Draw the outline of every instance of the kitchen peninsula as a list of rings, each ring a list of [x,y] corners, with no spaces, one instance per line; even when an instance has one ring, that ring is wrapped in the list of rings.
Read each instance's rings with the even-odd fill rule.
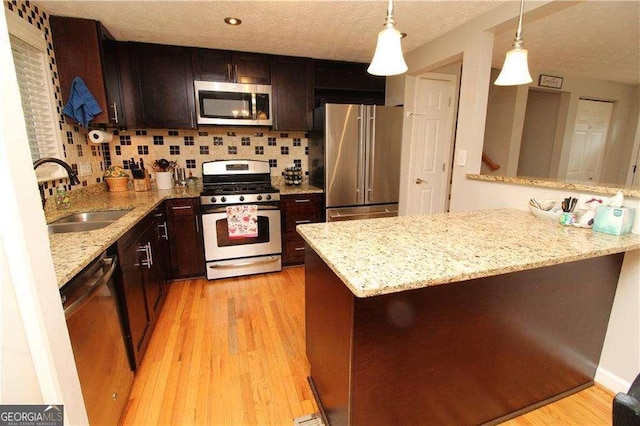
[[[297,227],[308,246],[305,263],[306,335],[311,381],[319,401],[330,424],[478,424],[501,421],[592,385],[599,360],[625,251],[640,249],[640,234],[617,237],[537,219],[525,211],[499,209],[361,221],[305,225]]]

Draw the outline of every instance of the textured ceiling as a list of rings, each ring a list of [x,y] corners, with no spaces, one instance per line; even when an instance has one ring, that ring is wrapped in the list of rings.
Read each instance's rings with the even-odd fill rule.
[[[620,82],[630,84],[640,84],[640,1],[586,1],[534,22],[527,22],[525,15],[522,34],[525,46],[529,51],[529,67],[538,69],[552,71],[562,75],[572,75]],[[502,68],[505,52],[511,48],[515,32],[515,26],[513,31],[496,35],[494,43],[493,67]]]
[[[381,30],[385,21],[387,4],[386,0],[366,1],[148,1],[39,1],[34,2],[51,14],[89,18],[101,21],[117,40],[147,42],[310,57],[326,59],[370,62],[375,48],[377,32]],[[409,35],[403,41],[404,52],[410,51],[499,5],[498,1],[410,1],[396,0],[394,15],[397,29]],[[225,24],[223,19],[229,16],[239,17],[243,23],[235,28]]]
[[[117,40],[182,45],[350,61],[369,62],[375,48],[376,34],[382,27],[386,13],[386,1],[330,1],[155,1],[56,1],[35,1],[49,14],[89,18],[101,21]],[[529,50],[531,67],[563,73],[611,80],[634,84],[640,84],[640,2],[636,0],[626,1],[596,1],[590,0],[568,8],[549,17],[533,22],[524,22],[523,32],[525,45]],[[423,1],[394,0],[396,29],[409,34],[402,42],[405,54],[506,2],[489,0],[471,1]],[[499,68],[513,40],[514,30],[496,36],[493,64]],[[243,22],[238,28],[222,23],[226,16],[239,17]],[[509,1],[517,9],[519,3]]]

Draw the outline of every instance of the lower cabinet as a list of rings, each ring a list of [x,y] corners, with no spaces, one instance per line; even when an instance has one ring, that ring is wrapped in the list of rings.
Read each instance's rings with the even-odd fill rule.
[[[154,214],[150,213],[117,241],[117,250],[121,265],[119,292],[120,304],[124,310],[126,338],[131,366],[135,371],[139,366],[149,341],[165,295],[165,281],[162,277],[161,270],[158,260],[159,248]]]
[[[171,263],[172,278],[185,278],[203,276],[205,272],[204,252],[199,199],[172,199],[165,201],[169,239],[169,248]]]
[[[169,235],[166,211],[164,203],[155,209],[154,213],[158,244],[158,248],[156,256],[160,270],[161,279],[163,280],[166,285],[172,278]]]
[[[296,226],[302,224],[319,222],[323,221],[323,216],[322,212],[323,206],[323,194],[312,193],[312,194],[281,195],[281,202],[282,234],[283,249],[282,260],[283,265],[291,265],[304,263],[305,253],[305,244],[303,238],[296,232]]]

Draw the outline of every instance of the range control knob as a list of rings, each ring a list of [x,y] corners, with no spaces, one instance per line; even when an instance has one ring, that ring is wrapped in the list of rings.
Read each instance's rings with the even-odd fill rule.
[[[266,197],[267,200],[271,200],[271,195],[269,194],[267,194]]]
[[[258,201],[262,200],[262,196],[260,195],[258,195],[257,198]]]
[[[221,202],[226,202],[226,197],[222,196],[224,197],[221,197]]]
[[[245,197],[244,196],[240,196],[239,199],[240,201],[244,201],[245,199]]]
[[[211,200],[212,203],[216,203],[217,200],[216,197],[212,197]]]

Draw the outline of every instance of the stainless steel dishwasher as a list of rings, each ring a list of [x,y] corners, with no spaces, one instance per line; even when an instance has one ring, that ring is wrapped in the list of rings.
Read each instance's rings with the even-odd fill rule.
[[[117,256],[108,257],[105,252],[95,260],[60,290],[72,347],[90,425],[117,425],[127,400],[133,379],[133,375],[127,357],[115,289],[114,273],[118,266]]]

